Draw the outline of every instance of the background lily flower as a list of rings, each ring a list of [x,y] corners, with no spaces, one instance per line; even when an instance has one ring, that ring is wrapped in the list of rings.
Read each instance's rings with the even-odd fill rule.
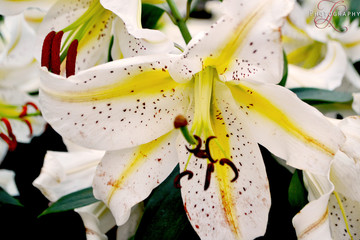
[[[38,8],[45,11],[49,9],[57,0],[0,0],[1,7],[0,10],[0,15],[8,16],[11,15],[16,15],[21,13],[25,10],[31,8]]]
[[[322,28],[315,26],[314,19],[320,10],[316,8],[320,1],[304,1],[303,7],[296,3],[293,11],[290,14],[283,29],[284,34],[283,39],[285,51],[287,54],[289,65],[289,73],[287,87],[319,87],[331,90],[340,86],[344,77],[356,88],[360,88],[360,79],[359,75],[353,67],[353,63],[359,60],[360,56],[359,33],[358,23],[356,20],[350,24],[348,20],[342,25],[347,27],[347,31],[339,32],[332,27]],[[336,4],[328,1],[322,1],[321,7],[326,13],[330,12],[329,4]]]
[[[44,116],[56,130],[66,138],[88,147],[108,150],[98,167],[93,185],[95,196],[105,202],[112,211],[118,225],[123,224],[129,217],[131,207],[148,196],[153,188],[160,184],[179,161],[182,170],[188,169],[194,173],[193,180],[181,179],[183,201],[191,224],[201,238],[242,238],[249,239],[264,234],[270,202],[268,185],[261,155],[257,143],[262,144],[275,154],[287,160],[289,165],[326,176],[332,158],[343,139],[341,132],[327,121],[319,112],[302,102],[287,89],[272,84],[280,81],[282,74],[282,52],[279,29],[283,18],[291,9],[292,1],[267,1],[251,2],[225,1],[228,12],[205,32],[201,33],[191,41],[183,54],[172,56],[141,56],[112,62],[88,69],[66,79],[43,70],[41,96]],[[176,141],[178,132],[172,131],[174,118],[180,113],[187,116],[192,126],[190,131],[205,140],[212,136],[217,136],[208,146],[214,160],[226,159],[235,165],[235,170],[227,165],[214,164],[214,173],[209,175],[206,167],[208,160],[198,159],[186,152],[186,144],[182,137]],[[204,191],[204,181],[210,181],[208,190]],[[232,183],[234,174],[240,170],[239,177]]]
[[[15,16],[8,16],[4,18],[3,24],[0,24],[0,29],[2,38],[0,38],[4,45],[0,55],[0,87],[5,88],[15,88],[20,90],[29,92],[38,90],[39,85],[38,64],[35,58],[34,46],[36,39],[35,31],[29,24],[24,14],[20,14]]]
[[[359,234],[360,225],[359,221],[360,217],[360,184],[359,145],[359,141],[357,133],[359,130],[360,118],[353,116],[340,121],[335,121],[346,136],[346,140],[335,157],[328,177],[319,176],[305,172],[304,177],[304,181],[309,192],[309,202],[293,219],[293,223],[299,239],[315,239],[319,237],[323,239],[349,239],[352,235],[352,239],[358,238]]]
[[[18,196],[19,194],[15,181],[15,174],[13,171],[5,169],[0,169],[0,187],[6,191],[9,194],[13,196]]]

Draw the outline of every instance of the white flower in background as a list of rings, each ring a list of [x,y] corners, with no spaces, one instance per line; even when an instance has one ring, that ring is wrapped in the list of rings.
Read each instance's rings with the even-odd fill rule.
[[[346,32],[339,32],[335,30],[335,26],[330,25],[325,28],[319,25],[315,25],[314,18],[323,16],[316,15],[320,11],[317,7],[321,8],[324,13],[333,13],[331,7],[336,3],[329,1],[322,1],[304,1],[303,6],[296,4],[294,9],[290,14],[283,28],[283,41],[289,64],[289,71],[287,87],[313,87],[324,88],[332,90],[340,86],[344,77],[352,84],[352,88],[360,88],[360,79],[359,75],[353,67],[353,63],[360,60],[360,31],[357,20],[350,24],[348,21],[342,24],[348,27]],[[345,10],[338,6],[344,3],[337,3],[335,10]]]
[[[4,17],[4,22],[0,26],[0,30],[1,36],[0,40],[3,44],[2,50],[0,54],[0,88],[13,88],[29,92],[38,90],[39,86],[39,75],[38,64],[35,58],[34,46],[36,41],[36,35],[35,31],[26,19],[25,13],[17,15]]]
[[[38,8],[45,11],[49,9],[57,0],[0,0],[0,6],[1,4],[0,11],[0,15],[8,16],[12,15],[16,15],[21,13],[26,10],[32,8]]]
[[[360,235],[360,146],[360,140],[359,136],[360,128],[360,116],[352,116],[340,121],[333,120],[343,132],[346,136],[346,140],[337,154],[336,154],[328,177],[320,176],[304,171],[304,181],[309,193],[309,203],[294,217],[293,222],[295,228],[299,239],[358,239]]]
[[[6,191],[9,194],[13,196],[18,196],[19,194],[15,181],[15,174],[13,171],[5,169],[0,169],[0,187]]]

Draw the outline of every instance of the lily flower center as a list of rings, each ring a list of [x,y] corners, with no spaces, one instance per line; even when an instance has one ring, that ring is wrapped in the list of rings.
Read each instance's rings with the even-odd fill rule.
[[[187,124],[186,120],[184,121],[182,116],[178,116],[175,120],[175,127],[180,129],[188,143],[196,146],[192,149],[186,146],[187,151],[191,152],[187,163],[183,172],[176,177],[174,183],[177,188],[180,188],[180,179],[185,176],[188,176],[188,180],[192,179],[193,174],[187,167],[192,154],[196,157],[202,159],[206,159],[207,163],[207,167],[204,186],[204,190],[206,190],[210,187],[211,175],[214,171],[218,163],[222,166],[226,165],[232,169],[235,175],[231,182],[235,182],[238,177],[238,170],[235,165],[226,155],[220,143],[218,142],[214,133],[211,121],[211,110],[213,93],[214,81],[217,80],[218,76],[217,70],[213,67],[206,67],[194,76],[194,117],[193,124],[189,133],[187,129]],[[210,142],[213,140],[216,144],[213,145],[213,149],[218,147],[223,156],[219,159],[214,159],[211,153]],[[202,145],[203,141],[200,136],[203,136],[205,140],[205,149],[202,149]]]

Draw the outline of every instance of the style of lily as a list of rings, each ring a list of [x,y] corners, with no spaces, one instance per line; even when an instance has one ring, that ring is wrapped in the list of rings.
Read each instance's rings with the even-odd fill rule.
[[[143,29],[137,26],[137,35],[130,35],[128,29],[134,28],[133,25],[126,26],[127,20],[117,16],[111,11],[105,9],[99,0],[86,1],[82,0],[79,2],[68,0],[56,2],[46,15],[39,29],[39,43],[48,48],[47,52],[43,50],[46,55],[52,54],[51,59],[53,66],[41,64],[47,66],[53,73],[64,75],[67,69],[67,76],[73,75],[77,72],[99,64],[107,62],[110,59],[117,59],[139,55],[151,54],[155,51],[167,51],[174,46],[161,32],[148,29]],[[140,10],[128,8],[128,13],[138,17],[135,20],[140,21]],[[44,38],[48,40],[43,44]],[[38,50],[42,49],[39,44]],[[112,41],[112,35],[114,35],[114,40]]]
[[[293,223],[299,239],[358,239],[360,234],[360,175],[359,158],[360,154],[359,149],[359,138],[357,134],[360,129],[360,120],[359,116],[352,116],[340,121],[333,120],[343,132],[346,136],[346,140],[337,153],[331,167],[329,176],[319,176],[315,174],[304,172],[304,181],[308,189],[310,202],[293,219]]]
[[[129,218],[131,207],[143,200],[167,177],[179,161],[181,171],[192,171],[192,179],[181,178],[180,183],[184,206],[192,226],[202,239],[252,239],[265,233],[270,205],[270,193],[263,162],[257,143],[264,145],[274,154],[286,160],[289,165],[321,175],[326,175],[333,157],[344,139],[342,133],[313,108],[304,103],[288,90],[274,84],[280,81],[282,74],[282,47],[280,41],[280,27],[286,14],[290,12],[293,1],[233,1],[229,0],[221,3],[226,13],[206,31],[196,36],[181,55],[155,55],[134,57],[111,62],[94,67],[66,78],[53,74],[42,68],[41,107],[45,118],[63,137],[86,147],[107,150],[97,169],[93,185],[95,197],[102,200],[111,210],[119,226]],[[191,125],[190,136],[196,135],[198,140],[196,149],[201,150],[200,141],[206,141],[206,159],[196,157],[197,153],[190,154],[186,147],[193,149],[172,125],[178,114],[185,115]]]
[[[13,88],[28,92],[37,91],[39,86],[38,64],[35,58],[35,52],[33,51],[36,40],[36,35],[34,29],[31,27],[24,14],[13,16],[8,16],[4,17],[4,22],[0,26],[1,35],[0,40],[3,44],[3,48],[1,49],[0,60],[0,87],[5,88]]]
[[[325,14],[333,14],[336,9],[343,10],[346,6],[340,2],[336,2],[336,6],[330,5],[335,3],[328,1],[304,1],[303,6],[301,6],[297,3],[287,19],[283,29],[283,41],[289,64],[289,71],[287,87],[317,87],[332,90],[340,86],[344,78],[351,83],[352,87],[360,88],[360,79],[359,75],[352,64],[360,60],[360,30],[358,27],[358,21],[356,20],[350,24],[348,21],[343,23],[343,27],[347,30],[343,32],[338,32],[333,24],[333,18],[328,19],[325,15],[323,20],[327,19],[328,26],[325,28],[315,23],[320,23],[319,19],[313,20],[319,18]],[[322,15],[316,15],[321,11]]]
[[[1,139],[0,144],[2,150],[0,154],[5,156],[7,149],[11,151],[15,150],[18,142],[29,143],[32,137],[40,135],[44,130],[46,122],[44,120],[41,116],[35,99],[22,92],[8,89],[0,89],[0,137]]]

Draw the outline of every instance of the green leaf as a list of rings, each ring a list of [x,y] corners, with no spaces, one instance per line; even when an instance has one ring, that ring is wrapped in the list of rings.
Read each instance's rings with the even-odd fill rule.
[[[13,205],[18,206],[23,206],[17,199],[13,197],[9,194],[2,188],[0,186],[0,205],[3,204]]]
[[[304,186],[302,179],[302,175],[301,171],[297,170],[295,170],[290,183],[288,191],[288,198],[289,202],[292,207],[301,209],[302,208],[308,203],[307,198],[307,191]]]
[[[291,88],[293,89],[289,89],[294,92],[300,99],[310,104],[329,103],[344,103],[349,102],[353,100],[353,97],[351,93],[343,92],[332,91],[323,89],[313,88]]]
[[[92,187],[88,187],[90,188],[83,189],[72,193],[62,197],[39,215],[38,217],[52,213],[61,212],[66,211],[85,206],[89,205],[98,201],[100,200],[95,199],[93,195],[93,191]]]
[[[285,51],[283,51],[284,66],[283,69],[283,76],[279,84],[277,84],[284,87],[286,85],[288,74],[288,64],[287,57]]]
[[[187,218],[182,201],[180,190],[174,187],[174,178],[179,172],[179,167],[176,167],[169,177],[158,187],[153,192],[145,202],[145,211],[139,226],[135,235],[135,240],[156,239],[163,239],[180,240],[185,239],[189,240],[194,239],[199,239],[199,238],[191,226]]]
[[[356,19],[358,18],[359,20],[360,16],[360,1],[358,0],[351,0],[350,3],[349,7],[349,11],[355,14],[350,14],[350,20],[351,22]],[[360,26],[360,21],[359,24]]]
[[[164,10],[156,6],[149,4],[142,4],[141,22],[143,28],[151,29],[155,29],[158,22],[158,21],[164,12]]]

